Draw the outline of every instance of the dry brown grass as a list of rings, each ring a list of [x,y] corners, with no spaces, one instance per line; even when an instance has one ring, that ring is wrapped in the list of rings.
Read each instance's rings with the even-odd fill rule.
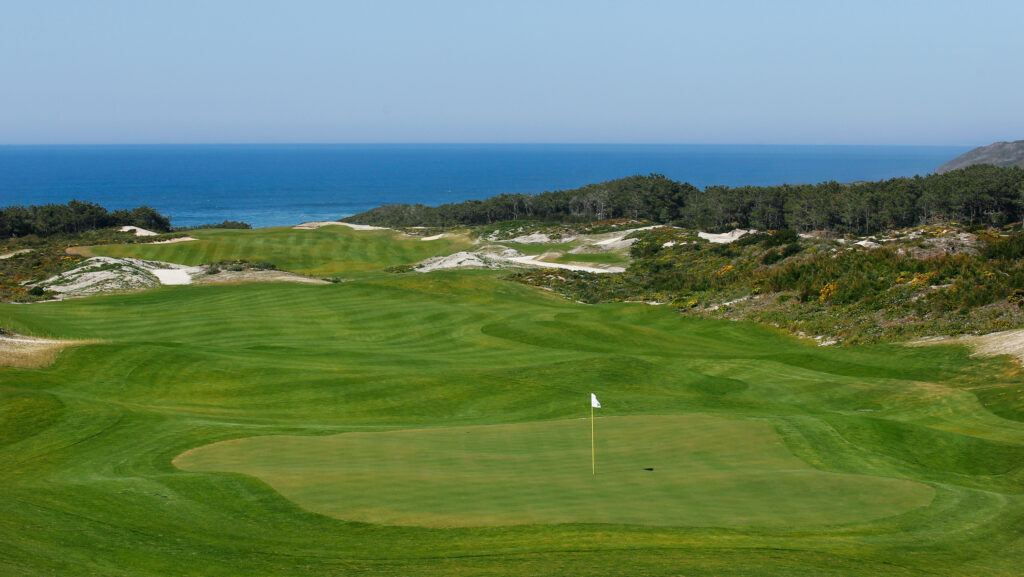
[[[92,257],[97,255],[92,252],[91,247],[85,246],[72,246],[66,248],[65,251],[68,254],[72,255],[76,255],[88,258]]]
[[[0,336],[0,366],[8,366],[22,368],[36,368],[48,366],[54,363],[61,351],[67,347],[98,342],[81,340],[68,341],[41,339],[13,335],[11,336]]]

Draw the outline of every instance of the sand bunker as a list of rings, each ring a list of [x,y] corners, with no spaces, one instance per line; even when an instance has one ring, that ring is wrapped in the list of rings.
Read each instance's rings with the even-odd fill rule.
[[[192,280],[191,276],[187,270],[177,269],[152,269],[150,272],[157,277],[161,284],[166,285],[180,285],[191,284]]]
[[[424,241],[430,241],[437,240],[448,237],[455,236],[450,233],[442,233],[426,237],[423,237],[419,240]]]
[[[339,221],[315,221],[298,224],[292,227],[294,229],[306,229],[310,230],[320,228],[326,226],[344,226],[356,230],[364,231],[371,230],[392,230],[385,227],[381,227],[348,223]]]

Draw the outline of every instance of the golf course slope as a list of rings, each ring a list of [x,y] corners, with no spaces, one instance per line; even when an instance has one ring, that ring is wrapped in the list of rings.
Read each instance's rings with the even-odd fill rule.
[[[168,286],[140,292],[28,305],[0,304],[0,327],[16,335],[79,343],[61,350],[47,366],[0,366],[0,575],[228,576],[417,575],[907,575],[1019,576],[1024,565],[1024,384],[1019,365],[1009,357],[976,358],[962,345],[821,347],[773,329],[746,323],[683,318],[670,308],[636,304],[582,305],[503,279],[503,271],[385,272],[392,267],[463,249],[458,238],[424,242],[385,231],[353,231],[329,227],[315,230],[195,231],[198,241],[154,246],[94,247],[94,253],[194,265],[231,259],[267,260],[292,273],[341,276],[350,282],[316,285],[274,283]],[[594,421],[596,470],[591,474],[589,393],[602,400]]]

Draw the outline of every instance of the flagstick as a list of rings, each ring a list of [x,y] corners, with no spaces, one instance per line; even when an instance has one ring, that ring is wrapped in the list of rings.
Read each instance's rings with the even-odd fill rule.
[[[592,403],[591,408],[592,438],[592,475],[596,475],[596,466],[594,446],[594,408]]]

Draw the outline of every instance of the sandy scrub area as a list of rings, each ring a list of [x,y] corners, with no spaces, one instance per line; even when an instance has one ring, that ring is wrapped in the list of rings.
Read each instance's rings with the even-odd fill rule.
[[[426,237],[423,237],[419,240],[424,241],[429,241],[438,240],[443,238],[455,236],[454,234],[450,233],[442,233]]]
[[[28,337],[12,334],[0,334],[0,365],[24,368],[36,368],[50,365],[54,362],[58,354],[66,347],[97,342],[98,341],[66,341]]]
[[[27,253],[32,252],[33,249],[23,249],[0,255],[0,260],[8,259],[18,255]]]
[[[597,273],[603,273],[624,272],[624,267],[612,266],[602,268],[591,266],[548,262],[540,259],[551,256],[550,252],[543,255],[524,255],[513,249],[497,245],[493,245],[474,252],[463,251],[442,257],[435,257],[424,260],[414,268],[419,272],[430,272],[436,270],[467,268],[507,268],[515,266],[525,266]]]
[[[184,242],[196,241],[199,240],[193,237],[187,236],[183,237],[174,238],[166,240],[159,241],[155,241],[145,244],[172,244]]]
[[[917,341],[910,343],[911,346],[920,346],[940,344],[959,344],[968,346],[974,350],[974,355],[987,357],[1003,355],[1012,355],[1019,363],[1024,363],[1024,329],[1014,329],[1016,330],[1003,331],[980,336],[968,335],[953,337],[934,337]]]
[[[506,261],[523,265],[545,268],[552,268],[564,270],[597,273],[613,273],[624,272],[626,268],[618,266],[609,266],[605,268],[583,265],[578,265],[550,262],[542,260],[545,256],[550,256],[549,255],[527,255],[507,258]]]
[[[191,284],[193,276],[203,273],[203,268],[155,261],[148,261],[130,258],[93,257],[86,260],[79,266],[37,284],[54,293],[57,300],[82,297],[99,293],[141,290],[161,285],[172,285]]]
[[[223,270],[218,274],[203,274],[192,277],[192,283],[199,285],[226,284],[238,284],[252,282],[289,282],[307,284],[330,284],[330,282],[320,279],[277,270],[248,270],[238,271]]]

